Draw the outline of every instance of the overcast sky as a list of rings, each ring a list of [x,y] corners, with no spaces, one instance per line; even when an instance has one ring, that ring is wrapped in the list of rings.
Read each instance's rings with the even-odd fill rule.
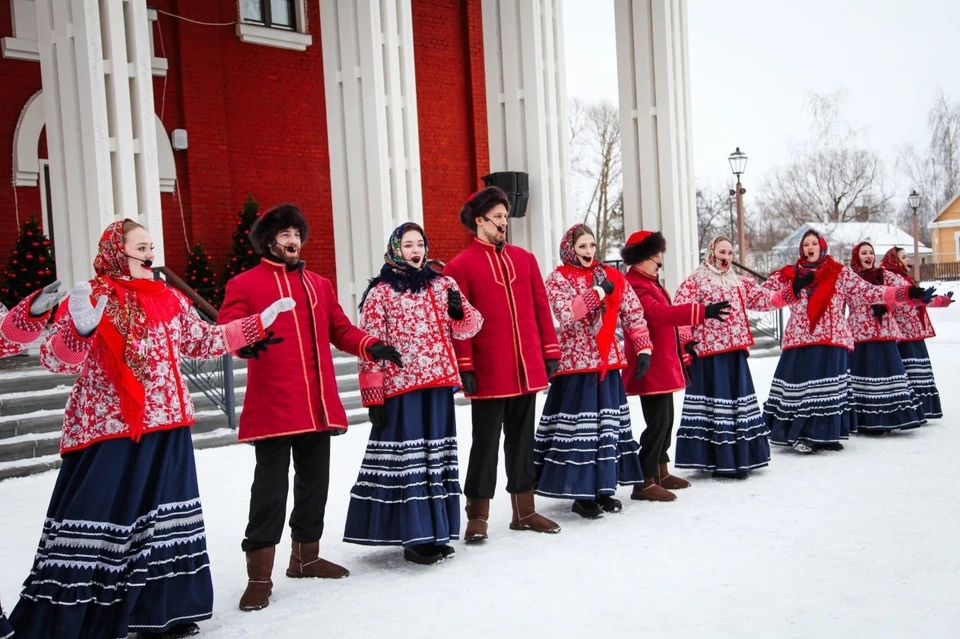
[[[770,170],[787,159],[792,140],[805,139],[810,121],[804,105],[809,93],[830,93],[844,86],[847,95],[842,114],[848,123],[867,132],[871,146],[884,157],[892,180],[897,152],[907,143],[924,150],[928,139],[926,117],[939,89],[952,99],[960,98],[960,0],[805,0],[801,1],[739,0],[735,4],[713,0],[688,0],[691,91],[693,102],[693,136],[695,171],[698,184],[721,185],[730,175],[726,157],[739,145],[750,157],[743,184],[755,194]],[[613,0],[563,0],[568,96],[618,102]],[[909,192],[910,186],[900,183],[896,189]]]

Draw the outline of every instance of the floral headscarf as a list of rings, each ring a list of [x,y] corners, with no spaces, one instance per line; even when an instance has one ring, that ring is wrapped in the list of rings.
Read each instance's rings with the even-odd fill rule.
[[[724,269],[718,262],[715,254],[716,246],[719,242],[724,241],[729,242],[732,247],[732,242],[726,236],[718,236],[709,243],[705,256],[704,261],[698,269],[703,277],[723,287],[732,286],[737,286],[739,282],[739,278],[732,268],[732,263],[727,265]]]
[[[902,261],[898,254],[900,247],[893,247],[885,253],[880,264],[881,268],[885,269],[903,276],[909,280],[912,286],[918,286],[918,282],[913,277]]]
[[[870,283],[876,285],[884,285],[884,280],[883,271],[877,266],[876,259],[873,267],[867,269],[862,262],[859,253],[861,248],[866,246],[874,247],[868,242],[862,242],[854,246],[851,258],[851,266],[853,270]]]
[[[823,314],[830,306],[843,265],[828,255],[828,245],[826,241],[817,231],[809,230],[801,238],[798,249],[799,258],[794,265],[787,265],[779,271],[786,280],[792,281],[797,274],[814,273],[814,279],[809,290],[807,308],[807,315],[812,330],[814,330]],[[820,257],[814,262],[807,262],[803,252],[803,241],[810,235],[817,237],[820,248]]]
[[[361,298],[359,306],[361,310],[369,292],[373,287],[382,282],[389,284],[394,290],[400,292],[406,290],[417,292],[425,290],[431,281],[442,275],[431,268],[426,268],[429,249],[428,239],[419,226],[411,222],[407,222],[397,227],[391,234],[388,240],[387,249],[384,255],[384,262],[379,275],[369,280],[368,285]],[[402,256],[401,243],[403,235],[409,230],[415,230],[421,233],[424,241],[424,254],[419,267],[414,267],[406,263]]]

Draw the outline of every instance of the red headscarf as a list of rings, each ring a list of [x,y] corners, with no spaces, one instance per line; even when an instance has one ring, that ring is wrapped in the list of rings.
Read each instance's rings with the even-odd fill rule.
[[[574,250],[573,234],[577,230],[585,225],[578,223],[569,229],[561,240],[560,255],[563,265],[558,268],[568,280],[582,282],[588,286],[597,285],[605,279],[611,280],[615,286],[613,292],[604,298],[601,327],[597,335],[597,343],[600,360],[601,380],[606,376],[609,352],[614,340],[623,291],[626,281],[622,274],[614,268],[601,264],[595,260],[585,268]]]
[[[144,382],[148,360],[147,349],[161,347],[144,343],[149,326],[167,323],[178,314],[180,307],[175,293],[161,280],[136,279],[132,277],[124,244],[123,224],[131,220],[112,222],[102,233],[94,263],[96,277],[91,283],[93,296],[107,296],[107,303],[97,333],[104,348],[103,352],[107,370],[116,385],[120,396],[121,412],[134,440],[139,441],[144,421],[143,416],[145,401]]]
[[[876,265],[876,259],[873,267],[867,269],[863,264],[859,255],[860,249],[864,246],[874,247],[868,242],[861,242],[854,247],[852,252],[851,263],[852,269],[867,281],[875,285],[884,285],[883,271]]]
[[[786,266],[779,270],[787,279],[792,281],[797,274],[814,273],[814,278],[808,298],[807,314],[813,331],[830,304],[836,288],[836,283],[843,266],[827,254],[828,248],[827,242],[818,232],[811,229],[804,233],[799,246],[800,259],[792,266]],[[813,263],[807,262],[803,252],[803,240],[812,235],[817,237],[821,251],[819,259]]]
[[[898,255],[899,247],[893,247],[885,253],[879,267],[903,276],[909,280],[912,286],[919,286],[918,282],[915,280]]]

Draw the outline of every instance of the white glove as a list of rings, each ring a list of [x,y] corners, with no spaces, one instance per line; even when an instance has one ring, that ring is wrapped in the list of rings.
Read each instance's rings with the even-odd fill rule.
[[[58,292],[61,282],[57,280],[43,288],[40,294],[35,297],[30,304],[29,311],[29,315],[33,317],[39,317],[45,314],[54,306],[67,296],[66,291]]]
[[[279,314],[294,309],[296,302],[291,298],[281,298],[272,304],[264,311],[260,315],[262,327],[265,330],[274,322]]]
[[[74,326],[78,334],[84,337],[89,337],[96,329],[102,316],[107,300],[106,296],[100,296],[95,307],[89,302],[92,291],[89,282],[81,282],[72,289],[69,299],[68,306]]]

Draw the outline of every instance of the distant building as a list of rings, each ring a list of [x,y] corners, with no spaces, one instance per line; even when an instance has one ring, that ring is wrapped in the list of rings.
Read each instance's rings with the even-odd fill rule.
[[[934,264],[955,263],[960,262],[960,193],[943,207],[932,224],[933,260]]]

